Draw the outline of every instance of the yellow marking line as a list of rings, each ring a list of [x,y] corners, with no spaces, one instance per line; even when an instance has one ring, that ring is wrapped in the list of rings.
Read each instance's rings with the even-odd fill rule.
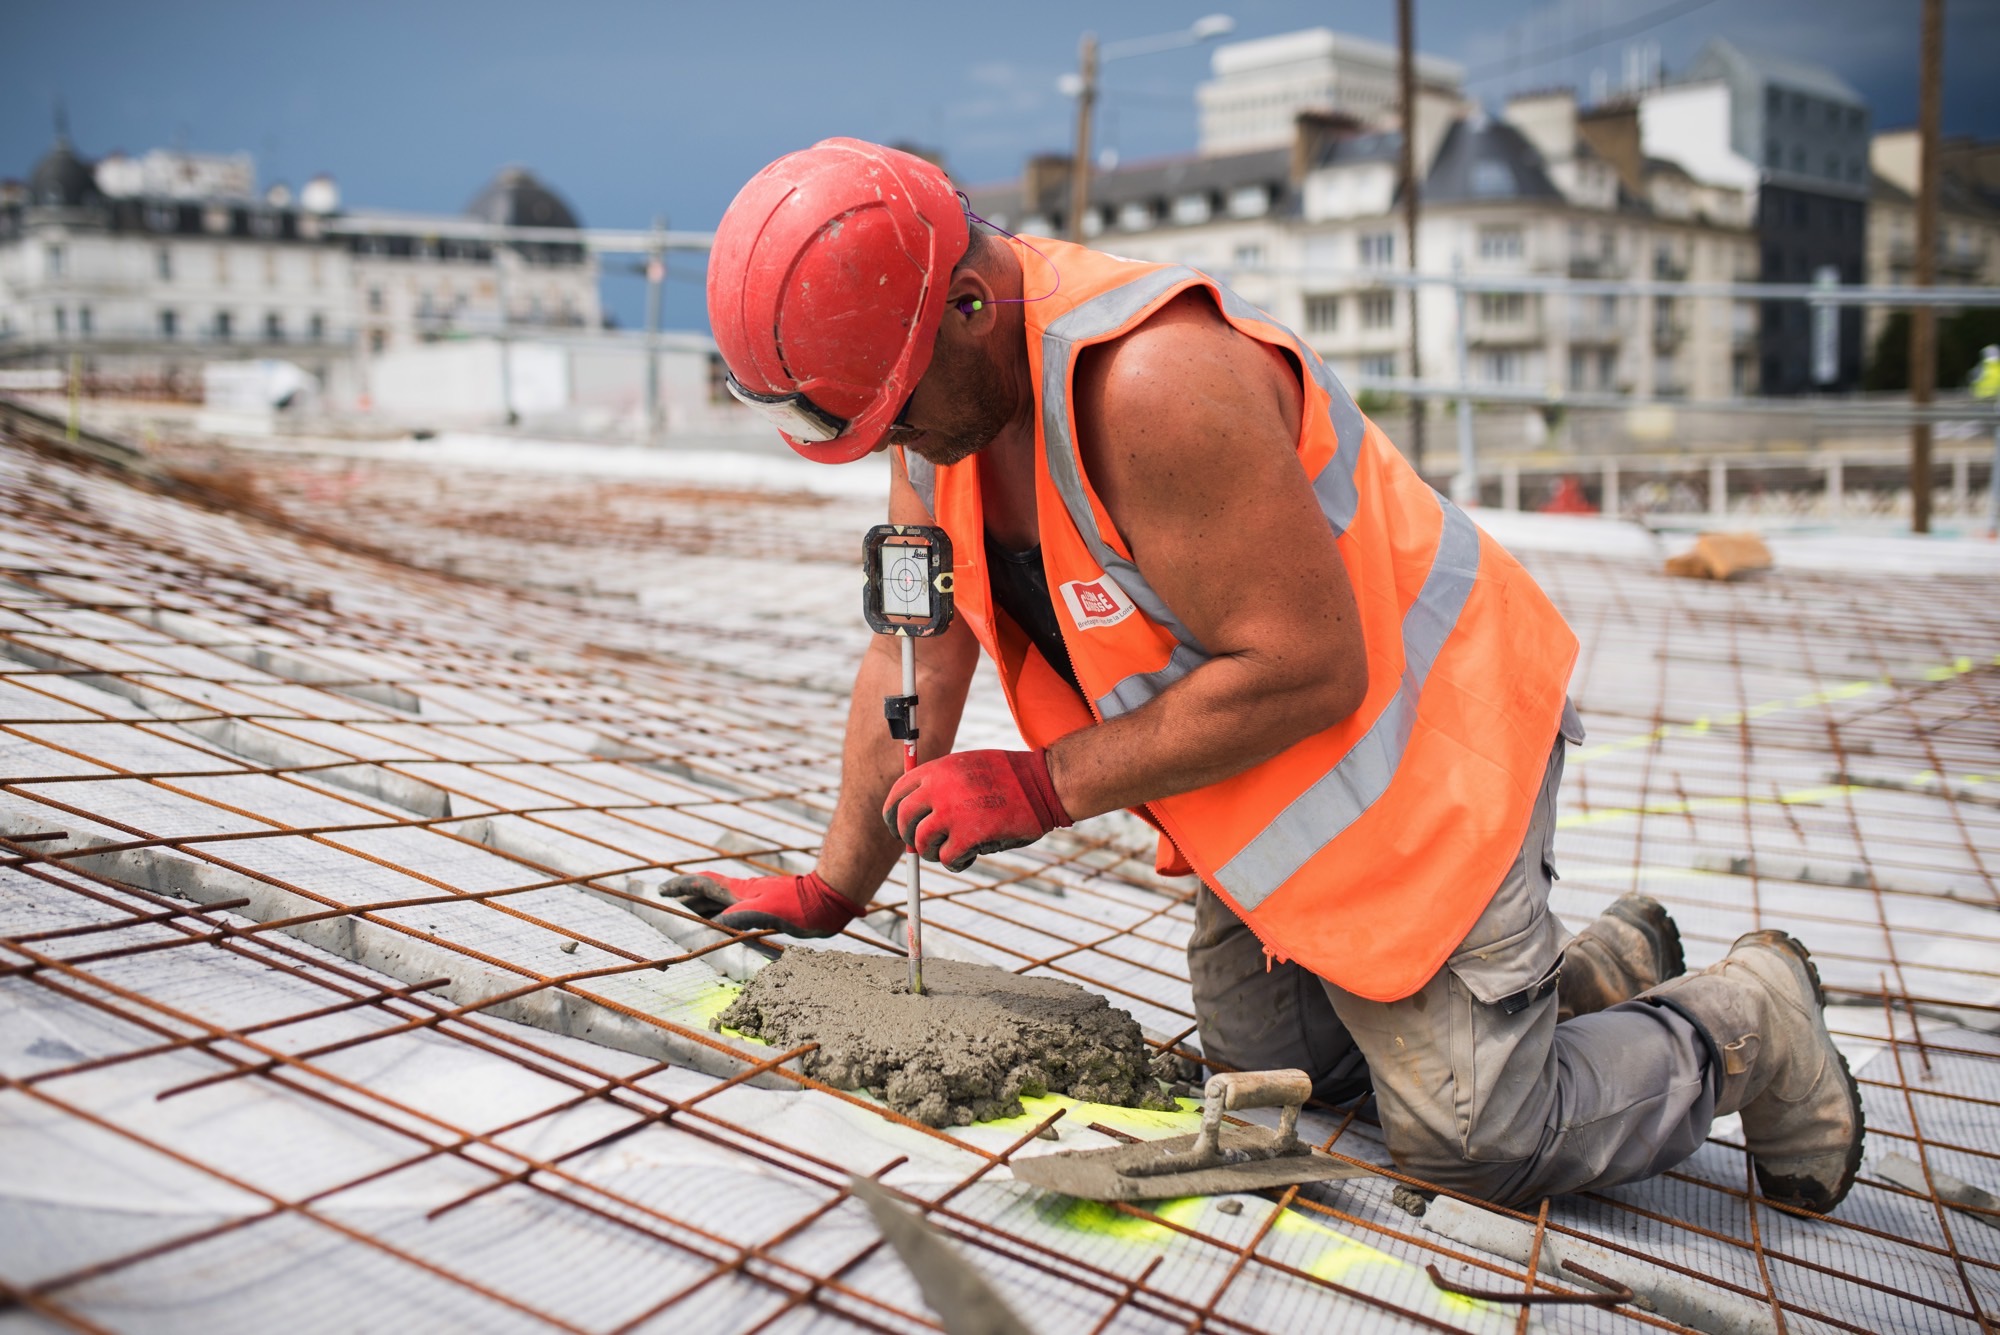
[[[1697,737],[1714,730],[1740,727],[1744,722],[1795,709],[1806,709],[1857,697],[1877,689],[1894,686],[1896,680],[1886,675],[1877,679],[1856,680],[1787,698],[1763,702],[1742,710],[1713,716],[1703,715],[1686,724],[1665,724],[1649,732],[1598,745],[1581,747],[1568,758],[1571,767],[1608,755],[1644,748],[1674,736]],[[1986,665],[2000,666],[2000,653],[1983,662],[1970,656],[1959,655],[1949,663],[1926,666],[1919,675],[1927,682],[1945,682]]]
[[[1815,805],[1851,793],[1867,791],[1899,791],[1922,795],[1938,795],[1944,790],[1935,771],[1927,770],[1915,773],[1902,783],[1829,784],[1762,796],[1725,796],[1703,797],[1646,804],[1642,806],[1596,809],[1585,812],[1573,812],[1558,817],[1557,829],[1582,827],[1642,815],[1682,815],[1705,810],[1731,809],[1754,805]],[[1967,787],[2000,782],[2000,774],[1954,775],[1950,783]]]

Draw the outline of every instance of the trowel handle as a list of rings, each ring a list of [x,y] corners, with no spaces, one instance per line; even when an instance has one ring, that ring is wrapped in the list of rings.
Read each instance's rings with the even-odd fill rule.
[[[1282,1107],[1278,1142],[1281,1152],[1290,1152],[1296,1144],[1295,1127],[1303,1104],[1312,1094],[1312,1081],[1304,1070],[1288,1068],[1253,1072],[1223,1072],[1212,1076],[1204,1087],[1204,1118],[1199,1145],[1212,1154],[1219,1143],[1222,1114],[1227,1111],[1257,1107]]]
[[[1204,1098],[1207,1105],[1226,1111],[1258,1107],[1300,1106],[1312,1095],[1312,1082],[1307,1073],[1296,1068],[1263,1071],[1218,1073],[1210,1078],[1204,1088]]]

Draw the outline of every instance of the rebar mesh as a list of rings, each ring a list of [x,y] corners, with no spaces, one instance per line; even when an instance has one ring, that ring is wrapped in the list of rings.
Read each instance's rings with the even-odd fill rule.
[[[1432,1261],[1469,1288],[1580,1288],[1446,1237],[1403,1210],[1370,1107],[1312,1109],[1302,1125],[1371,1176],[1258,1197],[1232,1215],[1211,1199],[1114,1208],[1042,1196],[1009,1180],[1012,1154],[1109,1142],[1077,1122],[1103,1114],[1051,1099],[1010,1123],[933,1131],[706,1027],[763,941],[717,932],[651,891],[667,873],[804,869],[832,808],[846,695],[863,641],[852,564],[880,503],[763,485],[454,469],[366,454],[183,451],[193,499],[7,442],[0,461],[0,1183],[0,1298],[74,1329],[388,1325],[585,1330],[935,1327],[936,1319],[844,1186],[856,1173],[903,1191],[1038,1330],[1513,1329],[1519,1308],[1445,1298],[1422,1269]],[[1801,548],[1774,579],[1722,586],[1667,580],[1650,555],[1561,550],[1520,520],[1513,541],[1585,642],[1573,694],[1591,730],[1565,783],[1556,910],[1576,925],[1635,887],[1668,904],[1699,968],[1754,926],[1784,926],[1812,946],[1868,1103],[1869,1165],[1837,1216],[1804,1219],[1756,1199],[1733,1122],[1662,1179],[1552,1203],[1535,1235],[1585,1240],[1796,1330],[1987,1329],[2000,1305],[2000,1220],[1882,1177],[1887,1154],[2000,1192],[2000,618],[1991,578],[1897,571],[1890,558]],[[1136,823],[1115,817],[926,881],[926,936],[940,951],[1082,982],[1130,1009],[1162,1048],[1189,1040],[1189,883],[1160,881]],[[1533,1308],[1550,1329],[1675,1324],[1634,1306]],[[893,951],[896,888],[833,947]],[[960,744],[1006,744],[1012,727],[982,679]]]

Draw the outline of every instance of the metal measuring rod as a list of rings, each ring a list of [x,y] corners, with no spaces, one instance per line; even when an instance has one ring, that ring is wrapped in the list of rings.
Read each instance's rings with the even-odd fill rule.
[[[953,619],[951,545],[947,533],[940,527],[911,525],[877,525],[864,538],[864,614],[871,631],[901,639],[902,694],[884,697],[884,709],[891,736],[903,744],[906,774],[917,764],[915,639],[944,634]],[[910,991],[923,993],[919,855],[913,847],[907,849],[907,937]]]

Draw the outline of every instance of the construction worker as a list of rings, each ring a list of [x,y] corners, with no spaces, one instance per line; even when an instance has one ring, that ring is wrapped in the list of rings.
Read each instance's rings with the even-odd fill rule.
[[[2000,345],[1988,345],[1983,348],[1981,360],[1969,379],[1973,398],[1985,400],[2000,398]]]
[[[878,637],[863,658],[850,704],[841,794],[815,870],[809,876],[684,878],[673,886],[734,927],[825,937],[860,911],[908,845],[953,869],[1098,813],[1129,807],[1161,830],[1161,869],[1200,875],[1188,960],[1204,1058],[1224,1068],[1303,1067],[1326,1100],[1374,1091],[1391,1156],[1411,1175],[1504,1204],[1661,1173],[1695,1151],[1716,1116],[1738,1111],[1767,1196],[1824,1211],[1844,1197],[1860,1161],[1860,1096],[1824,1026],[1817,977],[1804,948],[1782,932],[1751,932],[1713,969],[1683,977],[1678,932],[1658,903],[1630,895],[1573,938],[1548,911],[1556,801],[1566,743],[1582,736],[1565,694],[1578,641],[1520,565],[1417,477],[1307,345],[1204,273],[975,229],[943,171],[897,150],[840,138],[779,159],[745,185],[720,224],[709,263],[709,312],[732,394],[765,414],[802,456],[836,464],[891,446],[890,522],[943,525],[954,543],[959,624],[919,646],[923,762],[905,776],[878,702],[899,691],[899,650]],[[950,751],[980,651],[992,657],[1028,751]]]

